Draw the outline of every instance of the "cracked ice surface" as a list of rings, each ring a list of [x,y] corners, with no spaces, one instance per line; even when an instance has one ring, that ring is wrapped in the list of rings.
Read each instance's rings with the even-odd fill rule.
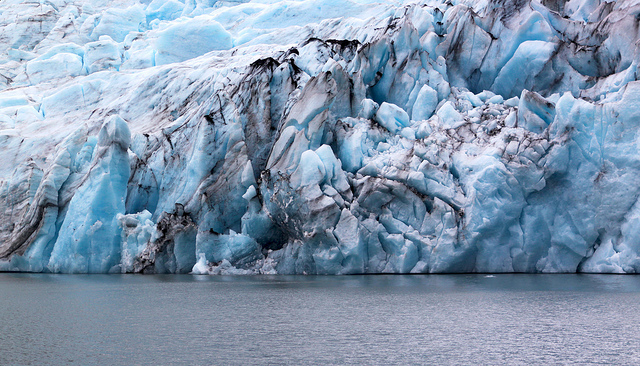
[[[359,273],[524,272],[640,272],[640,85],[637,81],[640,4],[636,1],[562,0],[406,1],[331,0],[279,1],[152,0],[87,1],[57,0],[39,2],[7,0],[0,7],[0,268],[5,271],[190,273],[235,274],[274,273],[340,274]]]

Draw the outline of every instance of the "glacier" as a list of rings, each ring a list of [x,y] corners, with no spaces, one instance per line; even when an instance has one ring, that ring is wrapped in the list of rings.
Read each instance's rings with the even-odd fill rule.
[[[59,0],[41,1],[7,0],[0,4],[0,201],[0,271],[87,273],[303,274],[516,272],[541,273],[639,273],[640,269],[640,87],[639,76],[640,0],[267,0],[245,1],[187,0]]]

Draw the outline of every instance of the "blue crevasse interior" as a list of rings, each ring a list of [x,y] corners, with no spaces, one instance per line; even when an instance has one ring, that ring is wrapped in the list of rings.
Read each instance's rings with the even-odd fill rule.
[[[632,1],[571,0],[567,1],[407,1],[379,2],[366,0],[246,1],[89,1],[57,0],[39,4],[10,0],[0,4],[0,237],[0,270],[75,273],[293,273],[304,274],[499,272],[569,272],[636,273],[640,270],[640,85],[638,79],[638,6]]]

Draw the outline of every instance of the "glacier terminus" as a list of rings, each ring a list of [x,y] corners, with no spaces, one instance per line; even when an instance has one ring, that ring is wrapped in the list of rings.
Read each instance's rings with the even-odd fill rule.
[[[194,0],[5,0],[0,5],[0,271],[79,273],[313,274],[510,272],[545,273],[640,273],[640,0],[274,0],[238,1]]]

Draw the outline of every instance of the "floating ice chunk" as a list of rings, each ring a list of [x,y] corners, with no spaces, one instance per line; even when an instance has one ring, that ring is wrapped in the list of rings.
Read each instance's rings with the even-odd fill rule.
[[[452,102],[448,101],[438,109],[437,114],[438,118],[439,117],[443,127],[446,128],[457,128],[465,123],[463,116],[456,110]]]
[[[231,34],[224,29],[221,24],[207,16],[200,16],[172,25],[161,31],[155,43],[155,47],[157,51],[155,62],[156,65],[161,65],[183,61],[203,55],[211,51],[218,50],[224,50],[232,48],[232,41]]]
[[[210,274],[209,266],[205,256],[204,253],[199,253],[199,255],[198,259],[196,263],[193,267],[191,273],[191,274],[196,275],[206,275]]]
[[[411,119],[415,121],[426,120],[430,118],[435,110],[438,104],[438,94],[436,90],[432,88],[428,85],[423,85],[418,94],[415,102],[412,109],[412,114]]]
[[[383,102],[376,113],[375,117],[375,121],[385,128],[389,131],[395,134],[405,127],[408,127],[410,123],[410,119],[407,113],[402,109],[396,105],[389,103]]]

